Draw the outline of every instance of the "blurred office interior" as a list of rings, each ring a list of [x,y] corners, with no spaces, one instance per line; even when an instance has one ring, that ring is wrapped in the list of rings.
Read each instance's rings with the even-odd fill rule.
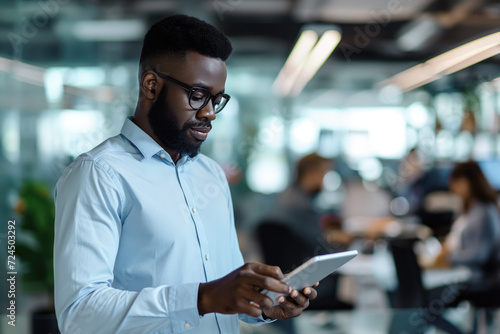
[[[490,0],[140,0],[1,0],[0,5],[0,179],[1,259],[7,259],[7,220],[19,220],[18,240],[33,238],[23,232],[20,214],[20,191],[26,182],[42,183],[50,193],[65,167],[77,156],[119,132],[125,118],[133,114],[138,96],[138,65],[143,35],[151,24],[164,16],[179,13],[196,16],[221,28],[233,42],[234,52],[227,62],[226,91],[232,99],[218,117],[201,151],[224,166],[231,186],[241,247],[246,260],[265,261],[256,232],[260,223],[272,209],[277,197],[293,181],[297,160],[313,151],[335,161],[323,180],[323,191],[314,199],[317,209],[340,220],[341,228],[352,233],[371,231],[378,237],[357,239],[350,247],[357,247],[366,256],[345,271],[338,285],[340,298],[352,304],[354,310],[344,311],[351,322],[316,310],[294,324],[297,332],[316,326],[326,332],[351,333],[383,333],[387,327],[361,329],[353,327],[388,315],[379,310],[392,309],[382,278],[377,251],[385,242],[379,235],[392,236],[422,227],[425,235],[418,246],[424,255],[435,256],[441,239],[449,232],[460,206],[448,188],[448,177],[456,161],[477,160],[491,185],[498,191],[500,187],[500,1]],[[48,298],[44,295],[20,290],[18,312],[25,315]],[[474,327],[473,305],[451,310],[449,317],[465,329]],[[306,65],[284,65],[293,50],[302,51]],[[244,327],[243,331],[278,333],[284,329],[266,325],[260,329]],[[487,315],[477,321],[485,327],[499,325],[497,312],[496,324],[487,323]],[[0,303],[3,313],[9,300],[2,292]],[[1,291],[6,291],[7,282],[0,280]]]

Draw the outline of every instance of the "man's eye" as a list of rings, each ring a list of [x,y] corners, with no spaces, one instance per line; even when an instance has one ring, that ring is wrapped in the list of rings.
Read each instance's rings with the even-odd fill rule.
[[[205,99],[206,98],[206,94],[202,91],[194,91],[191,97],[193,101],[200,101]]]

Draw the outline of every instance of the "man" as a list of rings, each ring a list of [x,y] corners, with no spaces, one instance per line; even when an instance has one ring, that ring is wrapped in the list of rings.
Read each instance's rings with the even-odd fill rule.
[[[295,181],[278,197],[277,202],[269,216],[270,220],[285,224],[291,228],[296,234],[302,237],[309,247],[317,251],[322,252],[318,248],[324,247],[324,243],[321,242],[322,239],[330,243],[345,247],[352,242],[353,236],[341,229],[341,222],[338,218],[320,211],[315,207],[314,202],[315,198],[323,189],[323,180],[327,172],[332,168],[333,160],[321,156],[316,153],[311,153],[301,158],[297,163]],[[330,247],[322,251],[331,251]]]
[[[297,163],[295,180],[278,198],[273,208],[264,221],[268,223],[284,225],[288,228],[291,235],[298,239],[293,245],[287,240],[282,240],[286,245],[279,249],[269,249],[281,261],[274,263],[284,267],[283,270],[289,270],[292,263],[294,267],[313,255],[325,254],[345,249],[348,244],[352,242],[353,237],[341,229],[341,223],[339,219],[331,215],[323,213],[314,206],[314,199],[323,190],[323,180],[326,174],[332,167],[333,161],[315,153],[311,153],[301,158]],[[336,298],[337,282],[337,275],[331,275],[325,279],[318,289],[319,297],[311,303],[311,309],[348,309],[353,307]],[[283,248],[293,250],[284,252]],[[278,240],[274,244],[278,244]]]
[[[332,165],[332,161],[315,153],[312,153],[301,158],[297,163],[295,181],[278,197],[277,202],[270,214],[269,219],[287,225],[308,244],[311,249],[315,249],[322,244],[318,240],[322,238],[323,231],[320,227],[320,219],[322,215],[315,207],[313,202],[315,197],[320,193],[323,187],[323,179],[325,175],[330,169]]]
[[[233,49],[225,35],[211,25],[191,17],[177,15],[160,20],[146,33],[140,61],[140,96],[134,116],[126,120],[120,135],[110,138],[89,152],[80,156],[67,168],[56,187],[55,282],[56,313],[62,333],[180,333],[189,329],[191,333],[239,333],[238,318],[250,323],[259,323],[298,316],[316,295],[315,289],[308,287],[301,291],[291,291],[289,298],[280,297],[278,306],[260,292],[265,289],[287,294],[291,288],[279,280],[284,276],[279,268],[255,263],[244,265],[237,243],[229,189],[222,168],[198,151],[211,129],[211,123],[230,98],[224,91],[226,76],[225,61]]]

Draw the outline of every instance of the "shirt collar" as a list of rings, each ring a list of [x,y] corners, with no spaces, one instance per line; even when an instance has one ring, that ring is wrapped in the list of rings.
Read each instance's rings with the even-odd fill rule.
[[[160,156],[162,153],[165,154],[165,158],[169,160],[169,162],[173,163],[173,161],[169,154],[152,138],[131,120],[133,117],[126,118],[121,130],[121,134],[126,138],[140,151],[144,158],[148,159],[155,155]],[[183,165],[190,161],[196,161],[200,154],[192,158],[186,155],[185,155],[180,158],[177,163],[178,166]]]

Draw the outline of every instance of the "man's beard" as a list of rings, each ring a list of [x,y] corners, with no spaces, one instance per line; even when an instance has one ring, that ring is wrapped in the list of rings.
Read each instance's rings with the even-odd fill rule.
[[[195,144],[189,137],[187,131],[192,127],[211,127],[210,122],[187,122],[181,127],[178,122],[173,116],[173,112],[168,105],[166,101],[166,90],[163,86],[156,101],[152,105],[149,114],[149,122],[155,135],[164,145],[180,154],[181,156],[186,154],[193,158],[199,153],[202,141],[197,141]]]

